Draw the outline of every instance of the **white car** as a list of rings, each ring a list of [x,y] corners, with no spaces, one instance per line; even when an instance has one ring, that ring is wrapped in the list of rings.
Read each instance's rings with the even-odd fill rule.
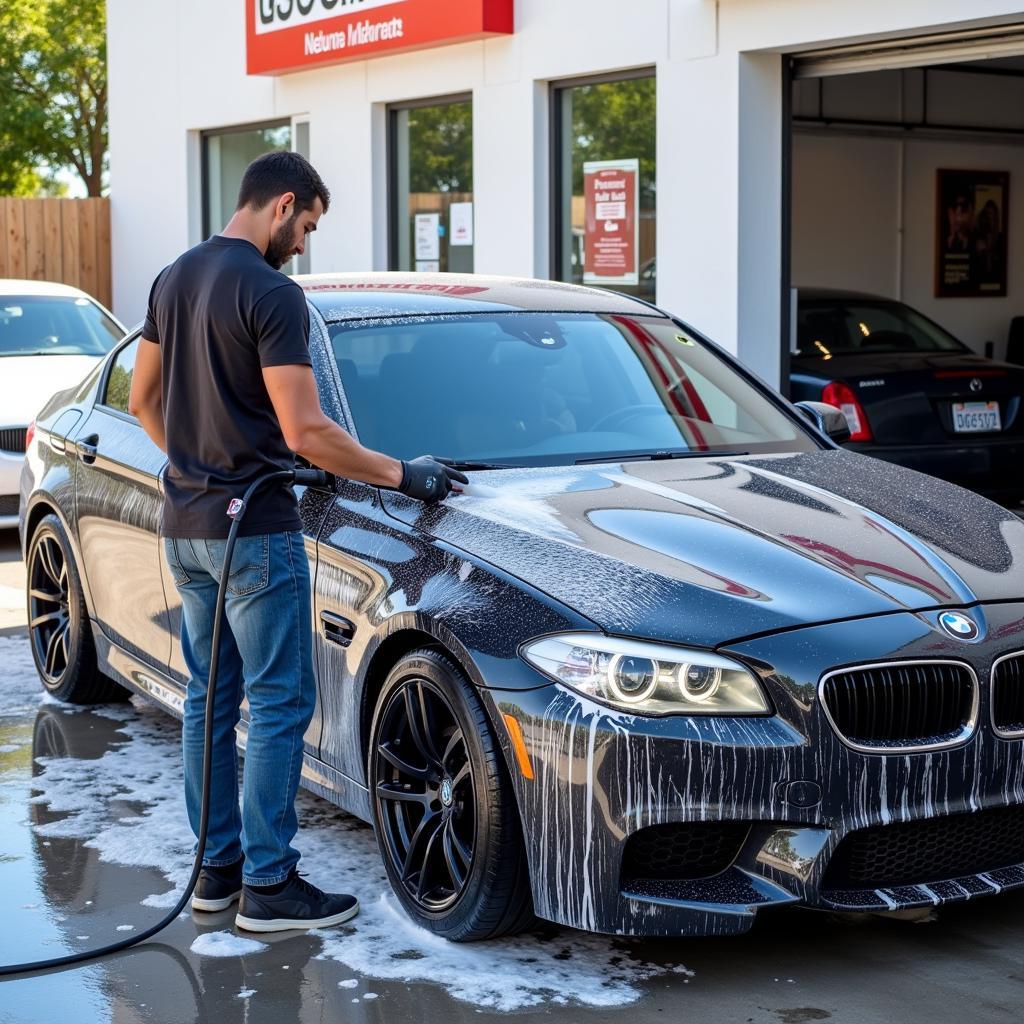
[[[0,529],[17,526],[20,475],[24,457],[27,429],[52,394],[78,383],[126,332],[124,327],[111,313],[83,291],[61,284],[30,280],[0,279]]]

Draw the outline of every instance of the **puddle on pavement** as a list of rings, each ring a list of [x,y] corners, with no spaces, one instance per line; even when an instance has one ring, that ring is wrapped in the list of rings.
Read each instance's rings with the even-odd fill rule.
[[[192,837],[187,828],[182,795],[178,723],[142,700],[85,711],[43,700],[25,641],[0,638],[0,665],[4,666],[4,686],[0,701],[0,745],[13,748],[0,756],[3,773],[3,833],[12,839],[2,852],[15,860],[1,866],[4,892],[25,891],[16,901],[15,920],[20,940],[4,956],[43,957],[121,937],[117,929],[142,928],[160,909],[172,906],[190,870]],[[318,885],[357,894],[362,910],[353,926],[313,933],[304,940],[313,958],[342,965],[366,984],[432,985],[472,1007],[508,1011],[543,1005],[620,1006],[640,1000],[647,980],[664,975],[690,976],[684,964],[640,959],[630,943],[547,926],[520,936],[479,945],[453,945],[414,926],[402,912],[387,883],[371,828],[304,792],[299,799],[301,827],[297,844],[303,852],[302,867]],[[196,944],[195,924],[187,944],[202,964],[210,951],[224,953],[225,941],[207,937]],[[230,932],[232,913],[202,916],[201,932]],[[247,973],[260,968],[264,945],[244,955]]]

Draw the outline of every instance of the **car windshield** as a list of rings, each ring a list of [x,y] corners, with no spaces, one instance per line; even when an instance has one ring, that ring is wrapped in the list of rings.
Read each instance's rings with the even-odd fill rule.
[[[94,303],[84,297],[22,296],[0,295],[0,356],[70,355],[104,356],[123,335],[120,327]]]
[[[665,318],[584,314],[500,313],[392,319],[330,324],[331,342],[359,436],[364,444],[404,459],[428,452],[460,461],[517,465],[553,465],[633,456],[813,450],[817,445],[799,426],[706,346]]]
[[[860,353],[968,351],[965,346],[929,319],[902,303],[830,300],[819,302],[801,302],[799,306],[797,345],[799,355],[829,358],[833,356]]]

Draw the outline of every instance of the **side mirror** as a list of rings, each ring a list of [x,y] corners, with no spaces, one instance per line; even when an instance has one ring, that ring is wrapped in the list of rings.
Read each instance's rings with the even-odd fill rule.
[[[827,403],[812,401],[803,401],[795,403],[796,407],[807,420],[818,430],[837,444],[842,444],[850,440],[851,432],[846,417],[840,409]]]

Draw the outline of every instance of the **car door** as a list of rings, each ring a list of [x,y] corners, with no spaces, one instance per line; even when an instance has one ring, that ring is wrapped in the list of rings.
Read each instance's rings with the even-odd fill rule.
[[[170,652],[170,630],[163,583],[159,531],[162,508],[160,475],[167,458],[148,437],[137,419],[128,413],[128,399],[140,335],[135,334],[117,351],[102,375],[93,409],[76,431],[73,450],[78,460],[76,483],[79,533],[83,565],[93,602],[93,613],[107,637],[143,661],[165,670]]]
[[[353,481],[339,481],[320,534],[315,594],[315,647],[319,669],[318,716],[322,717],[320,759],[360,785],[365,782],[365,753],[360,745],[361,691],[354,677],[376,628],[373,618],[382,596],[391,586],[396,565],[415,559],[416,553],[388,520],[375,487]]]

